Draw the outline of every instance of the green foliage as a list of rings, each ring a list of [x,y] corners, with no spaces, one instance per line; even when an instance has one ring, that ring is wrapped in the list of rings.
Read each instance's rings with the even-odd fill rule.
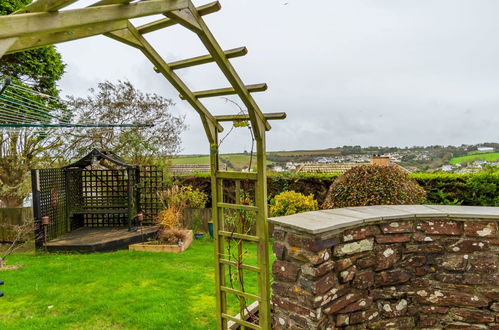
[[[414,179],[423,187],[427,194],[426,203],[433,204],[459,204],[466,205],[499,206],[496,196],[499,196],[499,176],[498,172],[481,172],[470,174],[438,173],[415,173],[409,174],[409,177]],[[313,194],[321,206],[326,198],[328,189],[331,185],[341,175],[321,174],[296,174],[270,173],[267,180],[268,188],[268,197],[270,201],[276,195],[287,190],[293,190],[306,195]],[[177,183],[183,185],[191,185],[210,195],[211,193],[210,177],[209,173],[199,173],[201,174],[176,176],[174,179]],[[245,182],[242,182],[242,188],[245,189]]]
[[[394,166],[359,165],[349,170],[332,184],[322,208],[333,208],[355,206],[402,204],[420,204],[424,202],[426,193],[422,187],[418,185],[416,181],[410,178],[408,174],[399,168]]]
[[[24,198],[29,194],[30,188],[29,169],[39,167],[48,160],[59,155],[61,141],[50,131],[44,130],[22,129],[14,133],[5,131],[0,132],[0,200],[6,205],[12,207],[20,206]],[[65,66],[60,55],[52,45],[36,49],[3,56],[0,60],[0,76],[8,75],[12,77],[14,82],[27,85],[36,91],[58,97],[57,81],[63,76]],[[7,15],[31,2],[30,0],[0,0],[0,15]],[[39,97],[32,95],[21,95],[29,98],[36,99]],[[53,108],[61,109],[60,104],[51,104]]]
[[[63,63],[60,55],[56,50],[54,46],[47,46],[31,50],[5,55],[0,60],[0,75],[7,75],[29,84],[36,90],[56,97],[59,93],[56,86],[56,82],[61,78],[64,72],[65,64]],[[32,1],[30,0],[0,0],[0,15],[7,15],[19,9],[24,7]]]
[[[313,194],[306,196],[300,193],[293,191],[284,191],[273,198],[270,203],[270,212],[271,216],[279,216],[290,215],[298,213],[310,211],[314,211],[318,209],[318,203],[314,198]]]
[[[427,192],[427,197],[429,203],[436,204],[454,204],[484,206],[499,206],[499,172],[490,171],[478,172],[480,173],[466,174],[430,173],[413,174],[413,177],[424,187]]]

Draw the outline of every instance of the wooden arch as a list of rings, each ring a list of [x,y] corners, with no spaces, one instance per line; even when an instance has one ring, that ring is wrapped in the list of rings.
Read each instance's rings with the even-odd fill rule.
[[[104,35],[140,50],[152,63],[156,71],[160,73],[178,90],[180,94],[200,115],[210,146],[213,217],[215,237],[215,270],[217,305],[217,325],[219,329],[226,329],[230,320],[244,327],[258,329],[270,329],[269,253],[268,248],[266,166],[265,134],[271,127],[268,120],[285,119],[285,113],[263,113],[250,93],[267,90],[266,84],[245,85],[228,59],[244,55],[248,52],[245,47],[223,51],[202,18],[221,9],[220,3],[216,1],[196,8],[190,0],[101,0],[85,8],[62,10],[78,0],[38,0],[9,15],[0,17],[0,58],[4,55],[48,45],[99,35]],[[257,171],[248,173],[219,171],[218,135],[223,129],[219,122],[249,120],[256,140],[257,150]],[[208,54],[171,63],[167,63],[144,37],[144,35],[179,23],[197,35],[207,50]],[[195,92],[191,91],[174,70],[214,62],[215,62],[229,82],[231,87]],[[213,116],[200,100],[200,98],[236,94],[247,109],[248,115],[231,115]],[[256,267],[227,260],[224,250],[228,238],[233,238],[256,243],[258,254]],[[223,209],[249,210],[256,213],[256,235],[250,235],[240,232],[229,231],[224,225]],[[228,287],[225,276],[229,267],[255,272],[258,276],[258,295]],[[237,295],[241,304],[242,316],[246,308],[244,299],[252,299],[259,303],[259,323],[255,324],[245,321],[244,317],[237,318],[229,314],[227,308],[227,294]],[[253,180],[255,189],[255,205],[243,205],[239,200],[241,181]],[[224,203],[223,180],[235,182],[236,192],[236,203]],[[162,14],[164,18],[139,26],[134,26],[129,19]]]

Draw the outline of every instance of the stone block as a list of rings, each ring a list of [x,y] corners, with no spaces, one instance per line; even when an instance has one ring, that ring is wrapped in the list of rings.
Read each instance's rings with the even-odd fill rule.
[[[480,295],[471,293],[467,293],[458,291],[444,290],[432,289],[422,289],[417,291],[415,297],[418,302],[424,304],[431,304],[439,306],[448,306],[450,307],[454,306],[459,307],[483,307],[488,306],[489,301],[484,297]]]
[[[375,238],[377,243],[379,244],[396,243],[400,243],[407,242],[411,240],[411,235],[409,234],[388,234],[386,235],[377,235]]]
[[[372,310],[361,311],[355,312],[350,314],[350,324],[355,324],[364,323],[376,320],[379,316],[379,312],[375,309],[370,309]]]
[[[421,221],[416,227],[417,229],[422,231],[427,234],[440,235],[461,235],[462,233],[461,222],[452,221],[448,220],[430,220],[426,221]]]
[[[276,241],[273,244],[273,252],[277,259],[282,260],[285,258],[286,246],[282,242]]]
[[[308,250],[312,252],[318,252],[322,250],[331,248],[332,246],[337,245],[341,240],[337,237],[333,237],[326,239],[321,240],[317,240],[312,237],[304,236],[292,233],[289,233],[287,237],[287,243],[292,247],[297,247]]]
[[[338,313],[349,313],[353,312],[367,309],[372,305],[373,301],[374,300],[370,297],[366,297],[358,300],[350,304],[344,308],[339,311]]]
[[[344,243],[345,242],[360,240],[364,239],[371,236],[374,236],[380,233],[380,229],[376,226],[362,226],[364,227],[359,227],[347,230],[344,231],[342,235]]]
[[[499,273],[499,255],[470,255],[468,259],[469,267],[469,272],[484,273]]]
[[[329,260],[331,256],[331,250],[327,249],[314,253],[307,250],[302,249],[298,247],[292,247],[288,250],[288,254],[290,258],[308,263],[314,265],[318,265],[324,262]]]
[[[474,221],[468,221],[464,223],[464,231],[466,236],[475,237],[496,238],[498,235],[498,228],[496,222]]]
[[[414,223],[411,221],[391,221],[393,222],[380,224],[380,226],[382,233],[386,234],[390,234],[409,233],[414,232]]]
[[[350,243],[340,244],[334,247],[334,255],[339,257],[347,255],[352,255],[354,254],[373,250],[374,242],[374,238],[370,238],[366,239],[363,239],[363,240]]]
[[[376,254],[376,260],[374,269],[377,271],[383,270],[391,268],[401,259],[402,255],[399,245],[392,244],[390,245],[377,245],[374,250]]]
[[[376,263],[376,256],[373,255],[368,257],[360,259],[359,258],[356,262],[356,265],[360,268],[368,268],[374,266]]]
[[[372,271],[361,271],[363,272],[358,272],[355,276],[354,280],[353,278],[352,286],[359,289],[365,289],[370,288],[374,286],[374,274],[376,274]]]
[[[450,310],[454,316],[454,320],[459,321],[470,323],[491,323],[495,321],[495,316],[493,313],[485,311],[475,309],[461,308],[454,308]]]
[[[349,282],[353,280],[357,272],[357,267],[355,266],[353,266],[339,273],[339,276],[340,282],[344,283]]]
[[[378,302],[378,308],[381,312],[384,317],[389,318],[393,318],[402,316],[406,315],[408,308],[408,302],[405,298],[397,301],[382,301]]]
[[[310,264],[305,264],[301,266],[302,273],[305,275],[313,278],[322,276],[329,272],[331,272],[335,267],[335,262],[331,260],[329,260],[317,266],[314,266]]]
[[[405,246],[405,252],[410,253],[432,254],[437,254],[442,253],[445,251],[444,247],[440,244],[439,244],[435,242],[431,243],[411,244],[407,243]]]
[[[274,279],[281,281],[296,282],[300,268],[297,264],[280,260],[275,260],[272,266],[272,272]]]
[[[303,290],[308,291],[315,295],[324,293],[332,288],[339,283],[334,273],[330,273],[326,275],[317,280],[312,280],[304,278],[300,278],[300,286]]]
[[[426,256],[420,255],[416,255],[418,256],[410,256],[406,259],[401,262],[401,266],[407,268],[420,267],[424,265],[425,264],[427,260]]]
[[[489,244],[487,241],[479,240],[467,239],[463,239],[449,246],[448,249],[449,252],[462,253],[466,253],[464,254],[475,252],[488,251],[489,249]]]
[[[469,256],[468,255],[456,254],[455,255],[451,254],[438,258],[437,261],[438,265],[445,270],[452,271],[464,271],[466,268]]]
[[[403,270],[393,270],[391,271],[383,271],[379,273],[376,274],[375,278],[375,282],[376,286],[388,286],[400,284],[404,283],[408,281],[412,278],[412,274],[410,272]]]
[[[369,324],[368,328],[371,329],[395,330],[407,330],[415,328],[415,321],[413,317],[402,317],[398,318],[395,318],[382,320],[374,322]]]
[[[339,311],[349,305],[362,298],[360,294],[355,292],[353,293],[349,293],[332,301],[330,305],[324,309],[324,313],[329,315],[337,313]]]

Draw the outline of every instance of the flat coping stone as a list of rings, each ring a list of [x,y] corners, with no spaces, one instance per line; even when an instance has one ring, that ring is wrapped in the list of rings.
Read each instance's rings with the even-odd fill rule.
[[[341,208],[307,212],[291,215],[279,217],[272,217],[268,219],[269,222],[280,227],[289,228],[312,234],[318,234],[330,231],[337,230],[365,223],[366,224],[385,220],[404,219],[414,219],[424,217],[435,217],[468,218],[490,219],[499,220],[499,207],[465,206],[443,205],[381,205],[377,206],[368,206]]]

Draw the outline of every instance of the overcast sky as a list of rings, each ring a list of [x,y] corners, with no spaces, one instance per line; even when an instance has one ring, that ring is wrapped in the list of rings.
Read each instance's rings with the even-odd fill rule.
[[[224,49],[247,46],[249,55],[231,60],[246,84],[266,82],[270,88],[265,92],[253,94],[264,113],[284,111],[289,115],[285,121],[274,121],[268,137],[268,151],[327,148],[345,145],[377,145],[400,146],[474,143],[498,140],[499,78],[499,0],[488,0],[221,0],[222,10],[204,18]],[[57,46],[67,64],[67,72],[59,85],[64,94],[85,95],[88,88],[104,80],[128,79],[140,89],[160,94],[175,101],[174,113],[185,115],[189,127],[182,137],[184,154],[207,153],[209,147],[197,114],[186,102],[179,99],[178,94],[161,75],[155,73],[151,64],[139,51],[104,37],[94,37]],[[179,27],[172,27],[146,35],[148,39],[168,62],[205,54],[206,50],[192,32]],[[193,91],[229,86],[214,64],[210,64],[177,71]],[[250,139],[245,129],[234,130],[221,151],[241,152],[250,148]],[[202,100],[211,111],[217,114],[237,113],[238,109],[219,98]],[[194,1],[198,6],[208,1]]]

